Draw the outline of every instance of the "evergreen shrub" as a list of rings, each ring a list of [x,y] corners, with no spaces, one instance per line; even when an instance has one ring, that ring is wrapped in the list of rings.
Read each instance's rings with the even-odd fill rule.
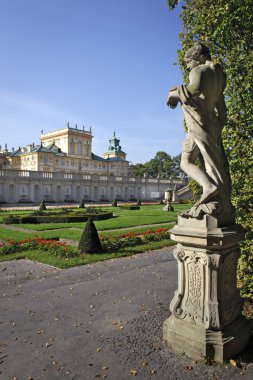
[[[112,207],[117,207],[117,200],[115,198],[112,203]]]
[[[85,204],[84,199],[82,199],[79,205],[79,208],[85,208]]]
[[[102,251],[100,239],[95,225],[92,219],[90,218],[89,218],[86,224],[83,232],[79,241],[78,248],[79,249],[81,253],[99,253]]]
[[[46,210],[46,206],[44,200],[42,200],[39,207],[39,211],[43,211]]]

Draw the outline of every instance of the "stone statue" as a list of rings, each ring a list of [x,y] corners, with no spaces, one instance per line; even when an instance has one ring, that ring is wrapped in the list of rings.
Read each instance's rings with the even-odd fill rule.
[[[209,50],[206,46],[197,41],[192,48],[187,51],[185,58],[187,67],[190,71],[189,78],[189,84],[176,87],[170,90],[167,103],[171,108],[175,108],[179,102],[181,103],[186,123],[188,134],[186,139],[183,144],[183,148],[181,162],[181,167],[189,176],[200,184],[203,188],[203,192],[200,199],[184,216],[199,218],[204,214],[233,214],[233,210],[230,199],[231,185],[228,162],[225,155],[221,136],[222,130],[226,122],[226,107],[223,94],[226,84],[226,78],[221,65],[212,61]],[[195,164],[198,157],[199,165]]]
[[[231,186],[228,163],[225,155],[221,137],[222,130],[226,121],[226,108],[223,94],[226,84],[225,75],[220,64],[213,62],[207,47],[200,43],[196,43],[186,54],[186,65],[190,69],[189,80],[189,85],[182,85],[169,91],[168,105],[174,109],[180,101],[183,110],[188,131],[188,136],[184,143],[181,162],[181,168],[204,188],[201,198],[187,213],[179,215],[177,224],[170,230],[172,240],[178,243],[173,253],[178,263],[178,287],[170,304],[171,315],[163,323],[163,339],[175,352],[184,353],[193,358],[204,357],[220,362],[239,354],[247,345],[250,335],[250,323],[242,314],[243,304],[237,284],[236,276],[238,259],[240,254],[239,243],[243,238],[245,231],[239,226],[234,223],[234,214],[230,199]]]

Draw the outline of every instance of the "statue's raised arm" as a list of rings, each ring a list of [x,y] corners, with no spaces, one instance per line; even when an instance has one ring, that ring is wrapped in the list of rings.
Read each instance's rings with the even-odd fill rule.
[[[198,42],[186,53],[185,59],[187,67],[190,71],[189,78],[189,84],[175,87],[170,90],[167,103],[171,108],[175,108],[179,102],[181,103],[185,118],[188,134],[186,139],[183,144],[183,148],[181,162],[181,168],[193,179],[203,187],[203,192],[200,199],[187,214],[187,216],[199,218],[204,214],[232,213],[232,208],[230,200],[231,187],[228,163],[224,151],[222,143],[221,134],[223,128],[226,121],[226,107],[223,94],[226,84],[226,78],[221,66],[222,65],[212,62],[209,50],[205,45]],[[200,158],[200,166],[196,164],[197,158]]]

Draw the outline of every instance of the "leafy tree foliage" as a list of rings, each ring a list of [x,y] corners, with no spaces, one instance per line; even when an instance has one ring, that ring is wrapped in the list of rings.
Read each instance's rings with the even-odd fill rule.
[[[131,166],[131,167],[133,170],[133,174],[136,176],[143,176],[145,173],[145,164],[139,163],[136,164]]]
[[[182,172],[180,168],[180,159],[181,155],[176,156],[172,157],[167,153],[163,151],[158,151],[153,159],[143,164],[137,163],[134,167],[134,176],[140,176],[147,175],[151,177],[167,178],[170,177],[174,178],[179,176]]]
[[[185,52],[191,47],[196,40],[200,40],[207,45],[210,49],[213,60],[223,65],[227,76],[227,84],[225,95],[228,112],[228,118],[226,126],[223,131],[223,140],[230,167],[233,191],[232,196],[232,201],[235,207],[238,222],[251,231],[247,235],[242,247],[242,254],[239,266],[239,278],[244,286],[243,292],[246,297],[253,298],[253,253],[251,243],[253,222],[252,217],[253,191],[252,192],[253,174],[253,86],[253,0],[184,0],[181,15],[183,26],[180,36],[183,48],[178,52],[180,64],[186,74],[186,69],[184,61]],[[171,10],[178,4],[180,0],[168,0],[168,4]]]

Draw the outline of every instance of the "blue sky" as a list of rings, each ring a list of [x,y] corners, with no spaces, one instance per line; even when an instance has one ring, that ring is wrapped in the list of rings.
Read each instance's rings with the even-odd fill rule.
[[[177,60],[177,51],[180,47],[179,36],[181,22],[179,15],[179,7],[170,13],[166,0],[0,0],[0,44],[1,48],[0,75],[0,124],[1,132],[0,143],[3,147],[6,142],[9,150],[13,147],[24,146],[33,142],[38,143],[41,130],[48,132],[65,127],[68,120],[72,126],[92,128],[93,136],[93,152],[101,156],[107,149],[109,140],[115,131],[129,160],[134,163],[148,161],[161,149],[172,155],[180,153],[184,133],[182,123],[183,118],[181,109],[171,110],[166,105],[168,89],[173,86],[182,82],[182,76],[178,65],[174,65]]]

